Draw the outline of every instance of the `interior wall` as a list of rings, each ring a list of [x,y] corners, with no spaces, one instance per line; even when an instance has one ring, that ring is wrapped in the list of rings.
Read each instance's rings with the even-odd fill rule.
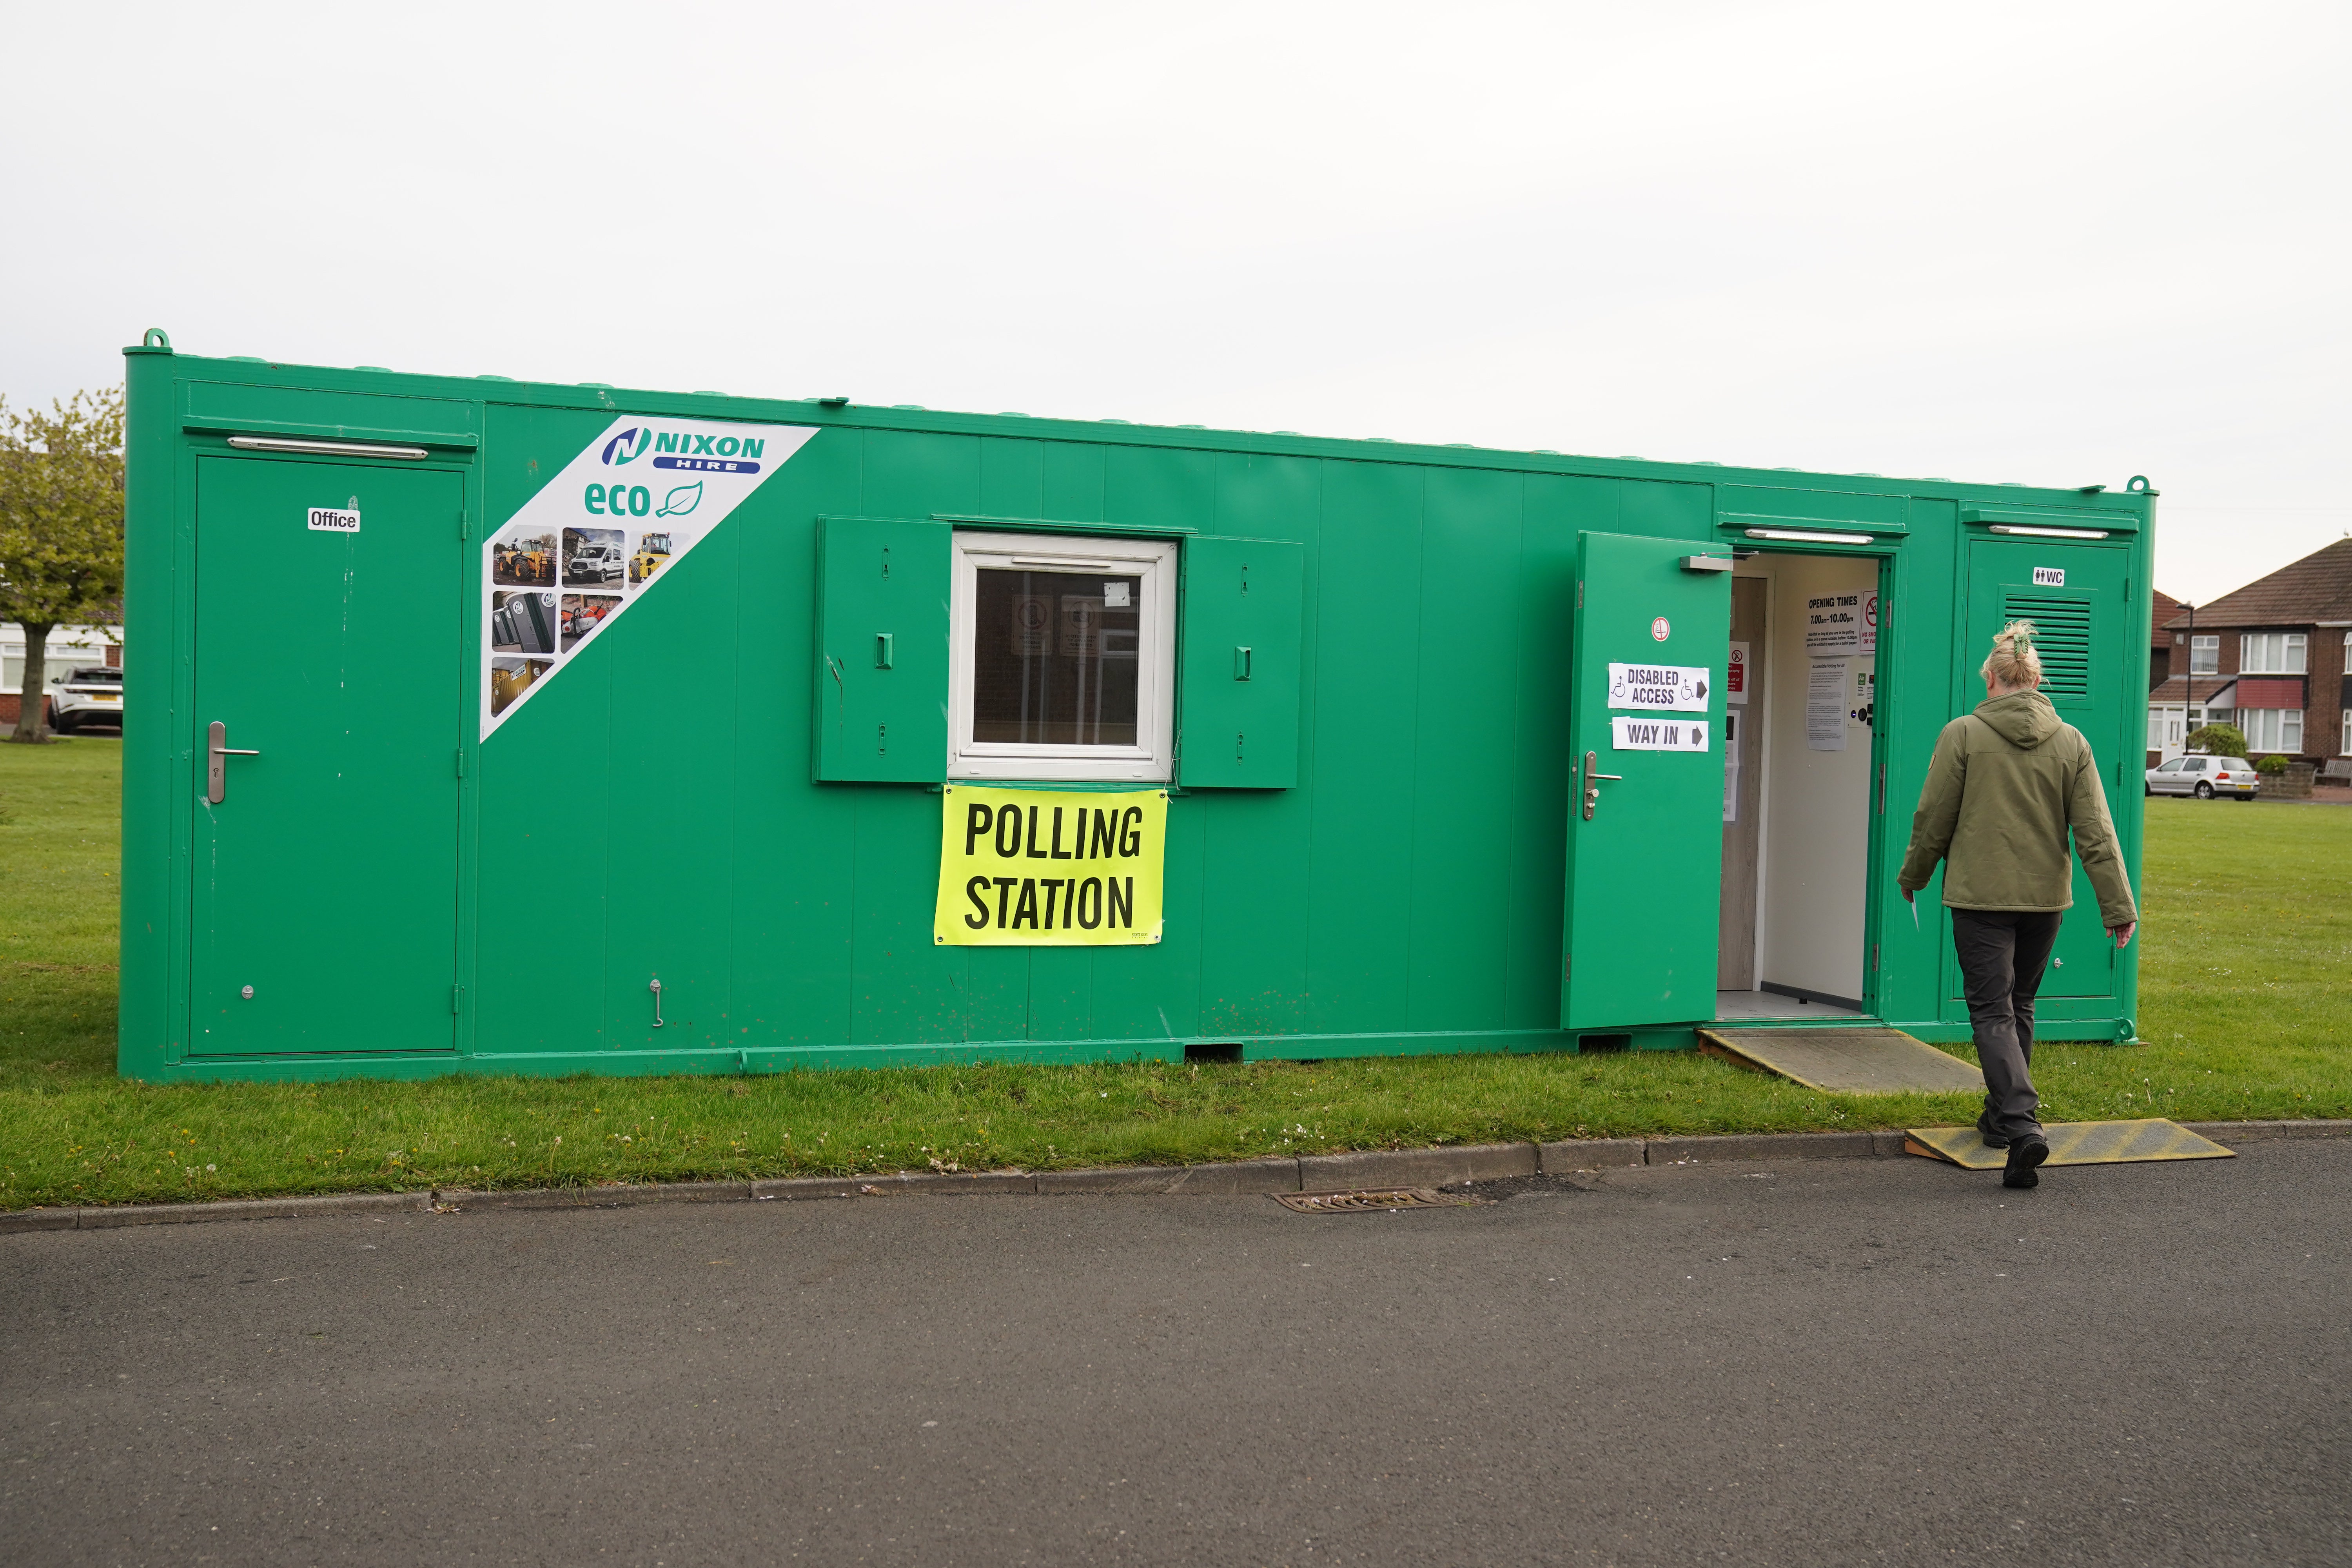
[[[1808,744],[1807,703],[1813,659],[1807,653],[1808,600],[1817,596],[1875,593],[1878,574],[1873,561],[1790,554],[1773,560],[1769,658],[1762,678],[1769,692],[1763,864],[1759,902],[1761,955],[1759,980],[1766,986],[1854,1000],[1864,994],[1864,943],[1873,731],[1858,721],[1846,718],[1843,751],[1816,751]],[[1854,677],[1875,673],[1875,658],[1848,655],[1842,714],[1863,707]]]

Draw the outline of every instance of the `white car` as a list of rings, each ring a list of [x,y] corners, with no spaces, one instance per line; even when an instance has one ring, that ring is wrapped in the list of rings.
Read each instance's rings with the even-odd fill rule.
[[[123,700],[122,670],[110,667],[73,667],[50,679],[51,728],[61,734],[77,729],[85,721],[118,726],[122,723]]]
[[[2150,795],[2162,794],[2191,795],[2203,799],[2227,795],[2244,801],[2256,798],[2260,786],[2259,775],[2252,763],[2243,758],[2185,754],[2146,772],[2146,793]]]

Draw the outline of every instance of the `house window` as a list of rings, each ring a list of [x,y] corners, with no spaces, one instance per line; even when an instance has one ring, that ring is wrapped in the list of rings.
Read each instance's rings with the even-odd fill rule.
[[[958,531],[951,593],[950,778],[1160,782],[1171,778],[1176,545],[1171,542],[1068,535]]]
[[[2299,753],[2302,748],[2304,714],[2298,710],[2245,710],[2239,714],[2240,728],[2246,737],[2249,750],[2259,752]]]
[[[2147,713],[2146,750],[2163,750],[2166,723],[2166,714],[2163,710],[2152,709]]]
[[[2200,636],[2190,637],[2190,653],[2189,674],[2218,674],[2218,654],[2219,636]]]
[[[2347,631],[2344,635],[2344,673],[2352,675],[2352,631]]]
[[[2295,632],[2266,632],[2242,634],[2241,674],[2305,674],[2307,656],[2307,635]]]
[[[2341,715],[2339,755],[2352,756],[2352,710],[2345,710]]]

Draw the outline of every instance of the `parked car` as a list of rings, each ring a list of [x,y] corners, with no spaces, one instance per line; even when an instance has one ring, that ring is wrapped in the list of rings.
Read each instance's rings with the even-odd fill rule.
[[[73,667],[50,679],[51,728],[60,733],[73,731],[86,721],[119,726],[122,723],[123,700],[122,673],[120,668],[106,667]]]
[[[2252,763],[2243,758],[2199,755],[2184,755],[2146,771],[2146,793],[2150,795],[2162,794],[2191,795],[2203,799],[2227,795],[2244,801],[2256,798],[2260,786],[2259,775]]]
[[[596,584],[621,579],[627,568],[627,560],[619,547],[612,544],[589,544],[583,546],[570,557],[565,565],[564,581],[570,585]]]

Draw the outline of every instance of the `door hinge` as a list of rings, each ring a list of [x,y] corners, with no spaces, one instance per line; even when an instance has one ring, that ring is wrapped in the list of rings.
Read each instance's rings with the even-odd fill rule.
[[[468,515],[461,509],[457,521],[458,538],[462,541],[467,540],[470,533]]]
[[[465,763],[466,759],[464,751],[461,746],[455,753],[455,760],[456,776],[461,780],[466,776]]]
[[[1880,944],[1874,942],[1872,947],[1871,968],[1874,973],[1879,969],[1879,957]]]
[[[1585,588],[1584,581],[1579,580],[1577,593],[1577,608],[1580,612],[1584,608]]]
[[[1878,796],[1877,814],[1884,815],[1885,808],[1885,765],[1883,762],[1878,768]]]
[[[453,984],[451,1001],[453,1016],[462,1014],[462,1003],[463,986],[459,984]]]

